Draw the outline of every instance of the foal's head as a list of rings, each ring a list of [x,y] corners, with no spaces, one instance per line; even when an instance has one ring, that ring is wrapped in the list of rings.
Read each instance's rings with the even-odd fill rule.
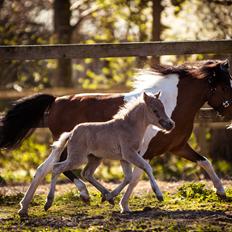
[[[164,106],[160,99],[159,99],[161,92],[159,92],[153,96],[147,95],[144,91],[143,98],[146,105],[147,111],[147,117],[150,123],[160,128],[165,131],[170,131],[175,127],[175,123],[167,116]]]

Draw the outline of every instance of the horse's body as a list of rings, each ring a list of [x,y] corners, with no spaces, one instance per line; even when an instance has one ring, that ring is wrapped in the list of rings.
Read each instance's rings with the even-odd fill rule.
[[[166,115],[164,107],[160,100],[158,99],[159,94],[155,96],[150,96],[144,93],[143,96],[128,103],[110,120],[105,122],[92,122],[77,124],[72,131],[63,133],[58,141],[54,143],[51,155],[59,157],[65,146],[67,146],[67,157],[65,161],[59,162],[54,164],[50,191],[47,200],[45,207],[46,210],[51,207],[54,197],[56,181],[59,174],[65,171],[80,167],[83,164],[88,163],[82,172],[82,176],[98,189],[106,200],[110,200],[117,196],[130,181],[132,176],[132,172],[131,163],[145,171],[150,180],[153,191],[156,193],[158,199],[163,199],[162,194],[160,191],[152,173],[152,168],[139,154],[141,144],[143,143],[143,139],[145,132],[148,127],[153,125],[166,132],[171,131],[174,127],[174,122]],[[106,158],[113,160],[120,160],[125,177],[124,181],[110,194],[93,176],[94,171],[101,160]]]
[[[152,128],[147,131],[144,138],[144,144],[141,153],[147,159],[151,159],[155,156],[162,154],[166,152],[171,152],[177,155],[198,163],[209,175],[219,195],[225,196],[225,192],[220,180],[215,173],[211,164],[205,157],[197,153],[188,145],[187,141],[193,128],[194,116],[206,101],[217,111],[228,118],[232,118],[232,90],[228,68],[228,61],[210,61],[200,63],[196,67],[195,65],[164,68],[155,72],[141,73],[142,81],[138,82],[136,90],[127,94],[120,94],[78,95],[63,97],[53,98],[49,95],[40,95],[27,99],[21,100],[21,107],[16,105],[2,120],[2,137],[0,140],[0,147],[9,147],[20,142],[27,134],[29,130],[39,124],[38,116],[33,122],[33,115],[27,116],[28,108],[32,111],[34,106],[38,111],[38,100],[43,97],[49,99],[39,106],[45,113],[40,117],[50,129],[55,139],[58,139],[61,133],[70,130],[77,124],[89,121],[103,121],[110,120],[121,105],[136,96],[143,90],[154,93],[161,89],[162,93],[161,100],[165,106],[167,115],[175,122],[175,128],[170,134],[165,134]],[[141,174],[140,169],[135,169],[132,180],[121,202],[123,211],[128,211],[128,199],[133,189],[136,185]],[[65,173],[77,186],[81,190],[81,195],[88,198],[88,194],[84,185],[77,179],[71,171]],[[50,168],[49,162],[45,162],[41,169],[41,176],[45,168]],[[25,123],[24,114],[31,119]],[[61,156],[61,160],[65,159],[66,155],[64,151]],[[29,199],[32,194],[28,194]]]

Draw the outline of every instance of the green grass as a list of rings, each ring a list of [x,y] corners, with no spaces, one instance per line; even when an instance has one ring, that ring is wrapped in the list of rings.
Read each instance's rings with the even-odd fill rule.
[[[19,202],[22,198],[22,194],[11,195],[11,196],[0,195],[0,231],[12,230],[19,231],[187,231],[232,231],[232,200],[232,188],[227,189],[228,201],[218,199],[217,195],[213,191],[206,188],[204,184],[200,183],[198,184],[190,183],[180,186],[175,193],[164,192],[165,201],[159,203],[152,193],[144,195],[135,196],[131,198],[130,205],[133,212],[131,213],[121,214],[118,204],[119,198],[117,198],[115,208],[107,203],[101,203],[101,196],[94,189],[90,188],[91,200],[90,205],[87,205],[80,200],[78,192],[74,189],[62,194],[57,193],[54,204],[48,212],[44,212],[43,207],[46,195],[36,195],[29,209],[29,213],[30,217],[22,221],[17,214],[19,207]]]

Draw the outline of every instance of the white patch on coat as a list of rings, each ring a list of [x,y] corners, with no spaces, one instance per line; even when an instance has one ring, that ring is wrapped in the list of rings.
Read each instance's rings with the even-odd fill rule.
[[[162,92],[160,99],[164,105],[166,114],[171,117],[174,110],[177,104],[178,90],[179,77],[177,74],[173,74],[163,75],[159,73],[155,72],[146,71],[141,73],[136,77],[134,86],[135,90],[129,93],[124,94],[124,101],[127,102],[131,100],[140,96],[142,92],[154,94],[160,91]],[[154,126],[149,126],[146,131],[144,137],[143,142],[140,148],[140,154],[143,156],[146,151],[151,140],[158,133],[159,129]]]

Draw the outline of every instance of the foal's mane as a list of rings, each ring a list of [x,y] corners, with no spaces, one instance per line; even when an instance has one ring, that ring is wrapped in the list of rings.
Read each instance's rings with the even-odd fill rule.
[[[128,114],[130,112],[135,108],[141,103],[143,102],[142,99],[141,95],[140,97],[134,99],[126,103],[121,107],[120,108],[118,112],[113,116],[113,119],[124,119]]]

